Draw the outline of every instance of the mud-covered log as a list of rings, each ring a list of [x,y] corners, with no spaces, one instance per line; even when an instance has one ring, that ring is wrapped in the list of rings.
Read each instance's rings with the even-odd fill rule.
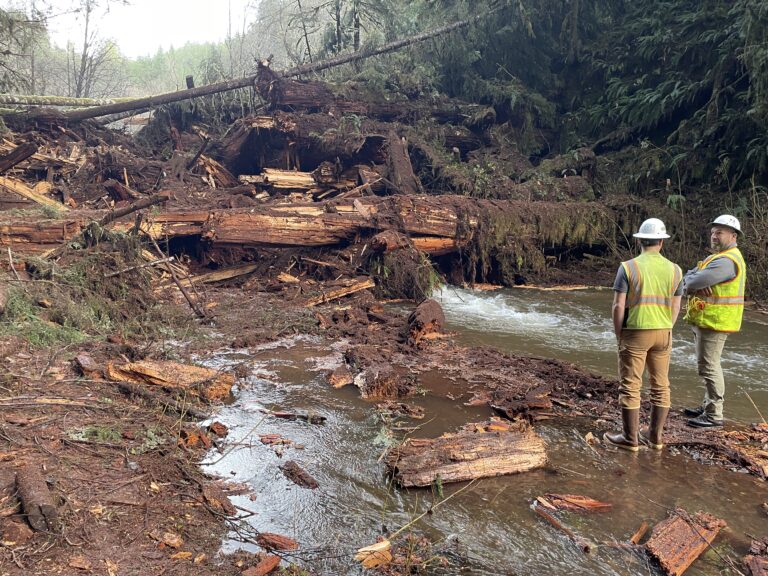
[[[16,482],[19,499],[20,499],[27,519],[31,527],[37,531],[57,532],[59,525],[58,512],[51,493],[39,467],[33,464],[27,463],[18,470],[16,476]]]
[[[441,332],[445,322],[445,316],[441,306],[436,300],[430,298],[423,301],[411,312],[407,319],[407,340],[410,344],[414,345],[418,344],[420,340],[429,334]]]
[[[25,160],[37,152],[38,146],[32,142],[27,142],[19,145],[14,148],[8,153],[0,154],[0,174],[1,174]]]
[[[436,439],[409,439],[388,453],[386,459],[388,469],[400,485],[406,487],[429,486],[438,479],[443,483],[464,481],[478,478],[498,476],[523,472],[543,466],[547,460],[544,443],[531,427],[524,423],[512,423],[495,418],[483,423],[466,425],[458,433],[448,433]]]
[[[373,236],[370,240],[370,245],[372,250],[379,253],[388,253],[400,249],[408,247],[412,245],[410,239],[405,235],[393,230],[387,230]]]
[[[658,560],[665,572],[671,576],[679,576],[710,546],[722,528],[726,526],[725,521],[716,518],[710,514],[699,512],[692,516],[682,509],[675,509],[669,517],[656,525],[646,546],[649,553]]]

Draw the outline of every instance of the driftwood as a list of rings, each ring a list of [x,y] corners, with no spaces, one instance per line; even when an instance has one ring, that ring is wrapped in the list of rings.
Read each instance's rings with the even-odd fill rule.
[[[282,560],[280,556],[274,555],[267,555],[260,560],[255,566],[252,566],[242,571],[241,576],[266,576],[274,572],[279,566]]]
[[[594,547],[594,545],[583,537],[579,536],[548,512],[538,502],[533,504],[533,509],[535,513],[547,521],[551,525],[562,532],[582,550],[582,552],[587,553],[591,552]]]
[[[764,537],[762,540],[752,540],[749,553],[744,559],[744,563],[750,572],[751,576],[768,576],[768,537]]]
[[[389,451],[386,457],[387,466],[398,483],[404,487],[427,486],[438,480],[443,483],[456,482],[523,472],[543,466],[547,459],[543,440],[525,423],[511,423],[494,417],[485,423],[465,425],[459,432],[446,434],[436,439],[410,439]]]
[[[298,549],[298,543],[294,540],[288,537],[273,533],[267,532],[260,532],[256,537],[256,541],[261,547],[267,550],[277,550],[281,551],[294,550]]]
[[[579,495],[547,493],[544,497],[538,497],[537,500],[544,506],[557,510],[566,510],[576,512],[602,512],[610,510],[613,504],[595,500],[591,498]]]
[[[294,461],[287,461],[284,465],[280,467],[284,475],[291,481],[299,486],[310,489],[315,489],[319,487],[319,485],[315,479],[305,471]]]
[[[291,420],[302,420],[312,424],[325,424],[327,417],[314,414],[303,414],[291,412],[273,411],[265,409],[260,409],[261,412],[277,418]]]
[[[169,361],[159,361],[145,360],[140,362],[136,362],[119,365],[109,362],[104,373],[108,379],[119,382],[154,385],[173,390],[181,390],[209,401],[220,401],[226,399],[229,395],[235,379],[232,374],[218,372],[212,369],[196,366],[187,365]]]
[[[709,547],[722,528],[726,526],[725,521],[716,518],[706,513],[700,512],[692,516],[682,509],[676,509],[671,513],[670,517],[656,525],[653,529],[652,535],[646,544],[647,551],[659,561],[666,574],[673,576],[679,576]]]
[[[59,525],[58,511],[44,478],[38,466],[27,464],[17,471],[16,480],[18,494],[28,521],[31,527],[37,531],[57,532]]]
[[[445,322],[445,316],[441,306],[435,299],[426,299],[417,306],[407,318],[407,340],[409,344],[414,345],[418,344],[427,335],[441,332]]]
[[[0,154],[0,174],[1,174],[25,160],[37,152],[38,146],[32,142],[27,142],[17,146],[9,152],[4,154]]]

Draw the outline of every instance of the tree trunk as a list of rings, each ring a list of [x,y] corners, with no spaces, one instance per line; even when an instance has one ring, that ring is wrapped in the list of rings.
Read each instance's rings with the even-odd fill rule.
[[[257,78],[256,74],[247,77],[213,84],[196,88],[136,99],[130,102],[116,104],[84,110],[77,110],[65,114],[66,120],[75,121],[149,107],[153,107],[174,102],[246,87],[253,86]],[[439,36],[467,26],[479,19],[491,14],[490,12],[419,34],[410,38],[393,42],[374,50],[357,52],[316,63],[306,64],[278,73],[279,77],[284,78],[300,76],[389,52]]]
[[[0,155],[0,174],[8,170],[31,156],[37,152],[38,146],[32,142],[27,142],[19,145],[9,152],[5,154]]]

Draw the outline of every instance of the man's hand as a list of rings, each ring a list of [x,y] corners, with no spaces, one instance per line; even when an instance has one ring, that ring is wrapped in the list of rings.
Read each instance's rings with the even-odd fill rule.
[[[713,292],[711,287],[705,287],[695,292],[695,295],[699,296],[708,297],[713,295]]]

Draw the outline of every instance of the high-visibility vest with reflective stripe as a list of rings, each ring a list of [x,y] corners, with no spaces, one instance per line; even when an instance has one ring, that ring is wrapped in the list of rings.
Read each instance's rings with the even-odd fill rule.
[[[736,246],[724,251],[711,255],[697,265],[698,270],[703,270],[713,262],[721,258],[727,258],[735,264],[736,276],[731,280],[711,286],[712,296],[694,296],[698,299],[698,307],[696,301],[689,298],[688,306],[695,308],[687,314],[691,323],[697,326],[723,332],[736,332],[740,330],[743,314],[746,277],[746,264],[740,251]]]
[[[675,293],[682,279],[682,273],[681,268],[656,252],[645,252],[633,259],[622,263],[628,279],[629,289],[627,296],[627,304],[629,311],[626,325],[626,329],[671,329],[673,325],[672,314],[672,305]]]

